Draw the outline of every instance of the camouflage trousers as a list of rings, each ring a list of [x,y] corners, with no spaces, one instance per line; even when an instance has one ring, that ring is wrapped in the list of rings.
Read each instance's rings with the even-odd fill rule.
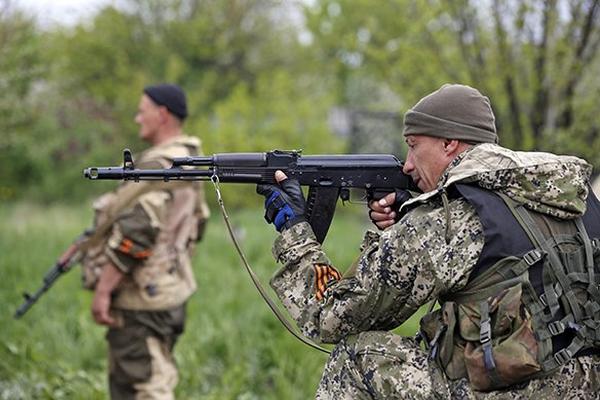
[[[508,399],[512,400],[531,399],[600,399],[600,356],[589,356],[573,359],[552,375],[541,379],[536,379],[507,390],[488,392],[478,392],[470,388],[467,379],[448,381],[438,367],[428,359],[427,353],[420,348],[414,339],[395,335],[389,332],[379,332],[371,331],[348,337],[336,346],[327,363],[315,398],[320,400],[399,399],[481,399],[485,400]]]
[[[173,392],[178,380],[177,369],[172,352],[178,338],[183,331],[185,318],[185,304],[174,309],[163,311],[147,311],[113,310],[114,314],[124,322],[120,328],[110,328],[106,336],[109,346],[109,384],[111,400],[170,400],[175,398]]]

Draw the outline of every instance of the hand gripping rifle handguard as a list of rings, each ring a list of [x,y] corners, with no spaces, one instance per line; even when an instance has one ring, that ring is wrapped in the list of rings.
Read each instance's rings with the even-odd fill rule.
[[[394,155],[384,154],[307,155],[303,155],[298,151],[285,151],[277,150],[260,153],[223,153],[210,156],[174,158],[171,168],[164,169],[136,169],[130,151],[125,148],[123,167],[92,167],[84,169],[84,176],[93,180],[167,180],[217,180],[222,183],[275,184],[274,176],[275,170],[281,170],[290,178],[298,179],[300,185],[309,187],[307,202],[306,217],[312,227],[318,241],[322,243],[327,233],[333,218],[338,197],[345,201],[350,200],[350,189],[364,189],[367,199],[377,199],[397,189],[417,190],[410,177],[402,172],[402,163]]]

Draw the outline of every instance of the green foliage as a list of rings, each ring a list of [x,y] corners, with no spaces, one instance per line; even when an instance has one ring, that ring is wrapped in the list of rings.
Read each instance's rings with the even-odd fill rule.
[[[403,112],[425,94],[449,81],[474,85],[490,97],[496,114],[502,144],[517,149],[539,149],[583,156],[600,165],[600,115],[595,110],[600,84],[596,78],[600,66],[598,8],[589,0],[547,2],[532,0],[521,2],[497,1],[487,4],[466,0],[456,2],[397,0],[376,4],[366,0],[322,0],[308,3],[231,0],[129,0],[117,8],[107,5],[88,21],[69,28],[57,26],[40,30],[25,13],[6,6],[0,14],[0,86],[5,94],[0,101],[1,154],[0,199],[20,199],[31,196],[42,201],[78,201],[100,191],[101,186],[84,184],[79,175],[81,167],[115,163],[123,146],[139,151],[145,147],[137,138],[133,116],[143,86],[167,80],[181,84],[187,91],[190,114],[185,130],[202,137],[206,153],[241,151],[265,151],[275,148],[302,149],[307,153],[333,153],[345,151],[347,145],[328,132],[327,115],[333,105],[362,110]],[[252,196],[244,188],[232,205],[245,205]]]
[[[269,75],[259,76],[253,95],[248,85],[242,83],[237,86],[227,100],[216,105],[214,113],[207,117],[190,123],[188,130],[198,134],[203,140],[205,153],[264,151],[276,149],[289,150],[301,150],[306,154],[337,153],[343,152],[343,142],[333,137],[326,126],[326,113],[331,103],[331,96],[321,91],[316,82],[299,82],[285,70],[278,70]],[[250,204],[259,204],[253,185],[226,185],[221,188],[228,205],[235,208]],[[312,92],[311,98],[302,95],[308,92]]]
[[[264,151],[276,148],[302,148],[307,152],[342,152],[341,143],[333,139],[325,124],[327,112],[334,100],[327,87],[302,60],[310,54],[297,41],[297,29],[286,18],[286,4],[260,0],[250,1],[229,0],[217,2],[131,0],[123,9],[105,7],[87,24],[80,24],[71,29],[55,28],[42,34],[29,27],[40,45],[36,54],[48,68],[32,102],[36,117],[28,128],[23,130],[18,143],[12,144],[3,163],[10,172],[0,191],[5,197],[18,198],[30,197],[43,201],[77,201],[99,191],[103,186],[92,186],[81,179],[81,169],[85,166],[115,164],[124,146],[140,152],[145,146],[137,138],[133,117],[142,88],[149,83],[169,81],[181,84],[188,94],[190,116],[184,129],[205,139],[205,152],[244,151]],[[248,196],[239,196],[234,205],[245,203]]]
[[[149,77],[145,67],[147,54],[152,48],[152,43],[145,31],[148,27],[143,26],[136,17],[109,7],[104,9],[95,17],[91,26],[78,26],[71,32],[58,32],[51,40],[52,47],[46,55],[56,68],[56,78],[61,85],[60,90],[69,96],[85,95],[100,106],[119,112],[134,109],[140,93],[130,89],[142,87]]]
[[[39,58],[39,43],[35,28],[34,22],[22,13],[3,7],[0,11],[0,93],[0,154],[0,202],[17,197],[19,193],[20,180],[25,184],[31,184],[36,178],[35,161],[32,156],[27,141],[23,140],[23,135],[34,125],[36,116],[31,107],[32,102],[31,93],[34,81],[44,74]]]
[[[432,33],[436,30],[434,18],[441,7],[433,2],[402,0],[382,3],[374,7],[372,2],[365,0],[324,0],[307,9],[307,25],[314,37],[314,43],[319,50],[323,65],[330,65],[340,82],[342,101],[349,101],[356,106],[370,107],[374,99],[371,95],[358,98],[345,90],[355,81],[369,77],[394,90],[400,101],[398,112],[404,110],[415,102],[424,94],[443,83],[446,78],[441,73],[447,65],[436,61],[432,54],[444,49],[443,45],[438,48],[432,48]],[[432,25],[431,32],[425,29],[428,24]],[[457,52],[451,51],[455,58]]]
[[[5,272],[0,295],[6,306],[2,315],[3,337],[0,341],[0,398],[21,399],[71,399],[85,392],[87,396],[78,398],[105,399],[104,377],[102,372],[105,356],[102,351],[102,332],[94,327],[89,315],[89,298],[80,293],[77,297],[68,294],[78,290],[79,278],[76,271],[58,283],[58,288],[40,302],[42,310],[31,310],[30,314],[37,314],[37,318],[29,314],[21,321],[12,321],[12,314],[20,301],[20,291],[29,290],[41,284],[41,279],[61,252],[82,229],[81,222],[91,219],[91,211],[83,208],[77,209],[61,207],[45,208],[23,205],[10,207],[3,206],[0,210],[0,216],[5,223],[0,230],[0,239],[3,255],[0,268]],[[77,365],[71,362],[77,358]]]
[[[596,164],[600,164],[599,147],[600,114],[590,112],[600,89],[597,77],[600,64],[598,49],[600,45],[600,9],[595,1],[586,0],[549,2],[538,0],[515,2],[503,0],[486,3],[464,0],[454,2],[401,0],[382,2],[375,7],[368,0],[321,0],[307,8],[307,25],[313,35],[322,61],[336,77],[339,85],[338,95],[344,102],[353,103],[357,97],[346,91],[352,87],[351,82],[364,80],[366,76],[398,94],[400,111],[404,111],[421,97],[449,81],[473,85],[490,97],[496,116],[502,145],[518,149],[537,149],[584,156]],[[359,96],[361,106],[370,107],[372,99]]]
[[[19,101],[26,100],[34,80],[41,75],[42,70],[39,64],[39,44],[34,23],[30,18],[20,12],[2,8],[0,12],[0,88],[3,94],[0,104],[0,119],[3,129],[19,127],[26,122],[27,110],[22,108]]]
[[[59,255],[86,226],[92,215],[89,205],[37,207],[25,204],[3,204],[0,208],[0,251],[3,255],[0,261],[3,278],[0,284],[0,298],[5,310],[0,317],[3,333],[0,339],[0,399],[106,399],[106,346],[103,336],[104,329],[93,324],[90,313],[91,294],[81,289],[78,268],[63,276],[21,320],[13,320],[12,315],[20,303],[20,292],[37,288],[43,276]],[[176,347],[176,356],[180,371],[180,382],[176,391],[179,399],[305,399],[313,397],[327,356],[310,349],[286,332],[257,293],[233,248],[220,215],[216,210],[209,223],[206,238],[198,246],[194,266],[199,286],[198,291],[189,301],[187,330]],[[269,250],[276,232],[264,222],[260,209],[230,215],[248,259],[265,286],[276,267]],[[357,255],[361,234],[367,223],[363,213],[360,217],[343,209],[336,216],[326,243],[327,254],[343,271]],[[414,335],[417,322],[411,321],[397,331],[402,334]]]

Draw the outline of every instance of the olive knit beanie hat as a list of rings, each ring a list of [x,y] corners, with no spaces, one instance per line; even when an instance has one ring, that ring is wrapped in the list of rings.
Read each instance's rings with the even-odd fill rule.
[[[498,138],[495,126],[495,117],[488,98],[472,87],[456,84],[445,84],[438,90],[424,97],[411,109],[406,112],[404,119],[404,136],[419,134],[443,138],[460,140],[469,143],[498,143]]]

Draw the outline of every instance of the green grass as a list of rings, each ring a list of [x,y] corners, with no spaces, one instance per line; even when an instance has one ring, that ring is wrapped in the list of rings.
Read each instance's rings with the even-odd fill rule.
[[[42,278],[58,256],[80,232],[88,226],[91,216],[89,205],[44,207],[24,204],[0,204],[0,272],[0,300],[4,310],[0,315],[0,399],[106,399],[106,346],[103,329],[93,323],[89,311],[92,294],[81,289],[79,268],[61,278],[22,319],[14,320],[12,315],[22,300],[21,292],[34,290],[41,285]],[[313,398],[327,356],[302,344],[284,329],[260,297],[250,280],[229,238],[219,211],[214,209],[205,240],[198,246],[194,263],[199,289],[189,302],[187,330],[175,349],[180,372],[180,382],[177,389],[177,399],[302,399]],[[262,209],[234,213],[230,219],[242,232],[242,245],[251,264],[265,286],[276,266],[269,251],[276,232],[262,219]],[[336,217],[325,245],[327,253],[341,270],[349,266],[358,253],[358,247],[367,223],[362,215],[342,209]],[[402,334],[414,334],[417,320],[410,320],[397,331]]]

